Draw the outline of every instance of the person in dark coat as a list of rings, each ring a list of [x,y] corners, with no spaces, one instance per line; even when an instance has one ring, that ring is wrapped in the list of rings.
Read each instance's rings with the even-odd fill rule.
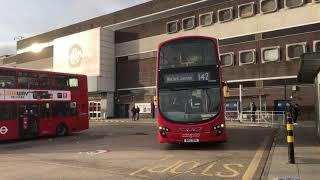
[[[256,108],[257,110],[255,103],[253,102],[252,101],[251,108],[252,121],[255,122],[256,118],[255,115],[256,117],[255,112],[256,114]]]
[[[131,110],[132,114],[132,120],[135,121],[136,119],[136,115],[137,111],[135,107],[133,106]]]
[[[140,107],[139,109],[138,105],[136,109],[137,116],[137,120],[139,120]]]
[[[292,119],[294,124],[297,124],[297,119],[300,113],[298,104],[293,104],[291,110]]]

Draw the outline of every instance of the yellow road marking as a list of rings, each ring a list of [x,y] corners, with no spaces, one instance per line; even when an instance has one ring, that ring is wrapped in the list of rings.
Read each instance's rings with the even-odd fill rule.
[[[255,173],[262,158],[262,156],[266,148],[269,139],[270,138],[266,137],[259,147],[254,157],[248,167],[245,173],[242,178],[242,180],[246,180],[253,179]]]
[[[169,170],[173,168],[182,162],[184,161],[181,160],[179,160],[174,163],[175,164],[169,165],[167,168],[167,165],[160,165],[153,167],[147,170],[151,173],[164,173]],[[165,169],[162,169],[163,168]]]
[[[136,175],[137,174],[140,172],[141,172],[147,169],[149,167],[144,167],[128,175],[133,176],[135,175],[141,177],[149,177],[145,175]]]
[[[201,164],[195,161],[186,161],[188,162],[183,162],[177,165],[170,170],[170,173],[176,174],[185,173],[191,172],[191,170],[196,168]],[[181,171],[178,171],[179,168],[185,165],[187,165],[188,164],[192,164],[192,167],[188,169],[190,170]],[[182,169],[184,169],[183,167]]]
[[[225,174],[221,172],[217,172],[216,175],[220,177],[227,178],[235,177],[241,174],[236,170],[233,169],[229,166],[237,166],[241,168],[242,167],[244,166],[241,164],[224,164],[223,167],[227,170],[231,172],[231,174]]]
[[[214,162],[212,163],[207,167],[206,168],[201,174],[201,175],[208,176],[213,176],[213,174],[207,172],[217,163],[215,162]]]
[[[145,175],[136,175],[139,173],[148,169],[149,168],[151,167],[146,166],[142,168],[137,170],[138,171],[135,171],[129,174],[130,176],[134,176],[135,174],[135,176],[144,177],[149,177]],[[173,157],[173,155],[167,155],[165,156],[158,161],[163,161],[168,160],[168,159]]]

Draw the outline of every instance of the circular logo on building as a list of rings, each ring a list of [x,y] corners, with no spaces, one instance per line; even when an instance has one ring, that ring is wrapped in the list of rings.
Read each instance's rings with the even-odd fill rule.
[[[76,44],[72,46],[69,50],[69,65],[72,67],[76,67],[80,66],[81,62],[84,57],[84,54],[82,49],[80,45]]]
[[[0,134],[4,135],[5,134],[8,132],[8,128],[6,126],[2,126],[0,129]]]

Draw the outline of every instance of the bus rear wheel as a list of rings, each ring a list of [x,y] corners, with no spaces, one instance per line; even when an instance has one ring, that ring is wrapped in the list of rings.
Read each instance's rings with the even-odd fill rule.
[[[66,125],[62,123],[61,123],[57,126],[56,131],[56,135],[59,136],[63,136],[67,135],[68,132],[67,129]]]

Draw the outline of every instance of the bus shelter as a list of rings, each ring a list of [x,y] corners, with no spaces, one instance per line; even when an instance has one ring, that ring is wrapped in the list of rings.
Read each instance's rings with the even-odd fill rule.
[[[320,52],[314,52],[312,53],[306,53],[301,56],[300,67],[298,74],[298,81],[302,83],[313,83],[315,88],[315,115],[317,135],[320,140]]]

